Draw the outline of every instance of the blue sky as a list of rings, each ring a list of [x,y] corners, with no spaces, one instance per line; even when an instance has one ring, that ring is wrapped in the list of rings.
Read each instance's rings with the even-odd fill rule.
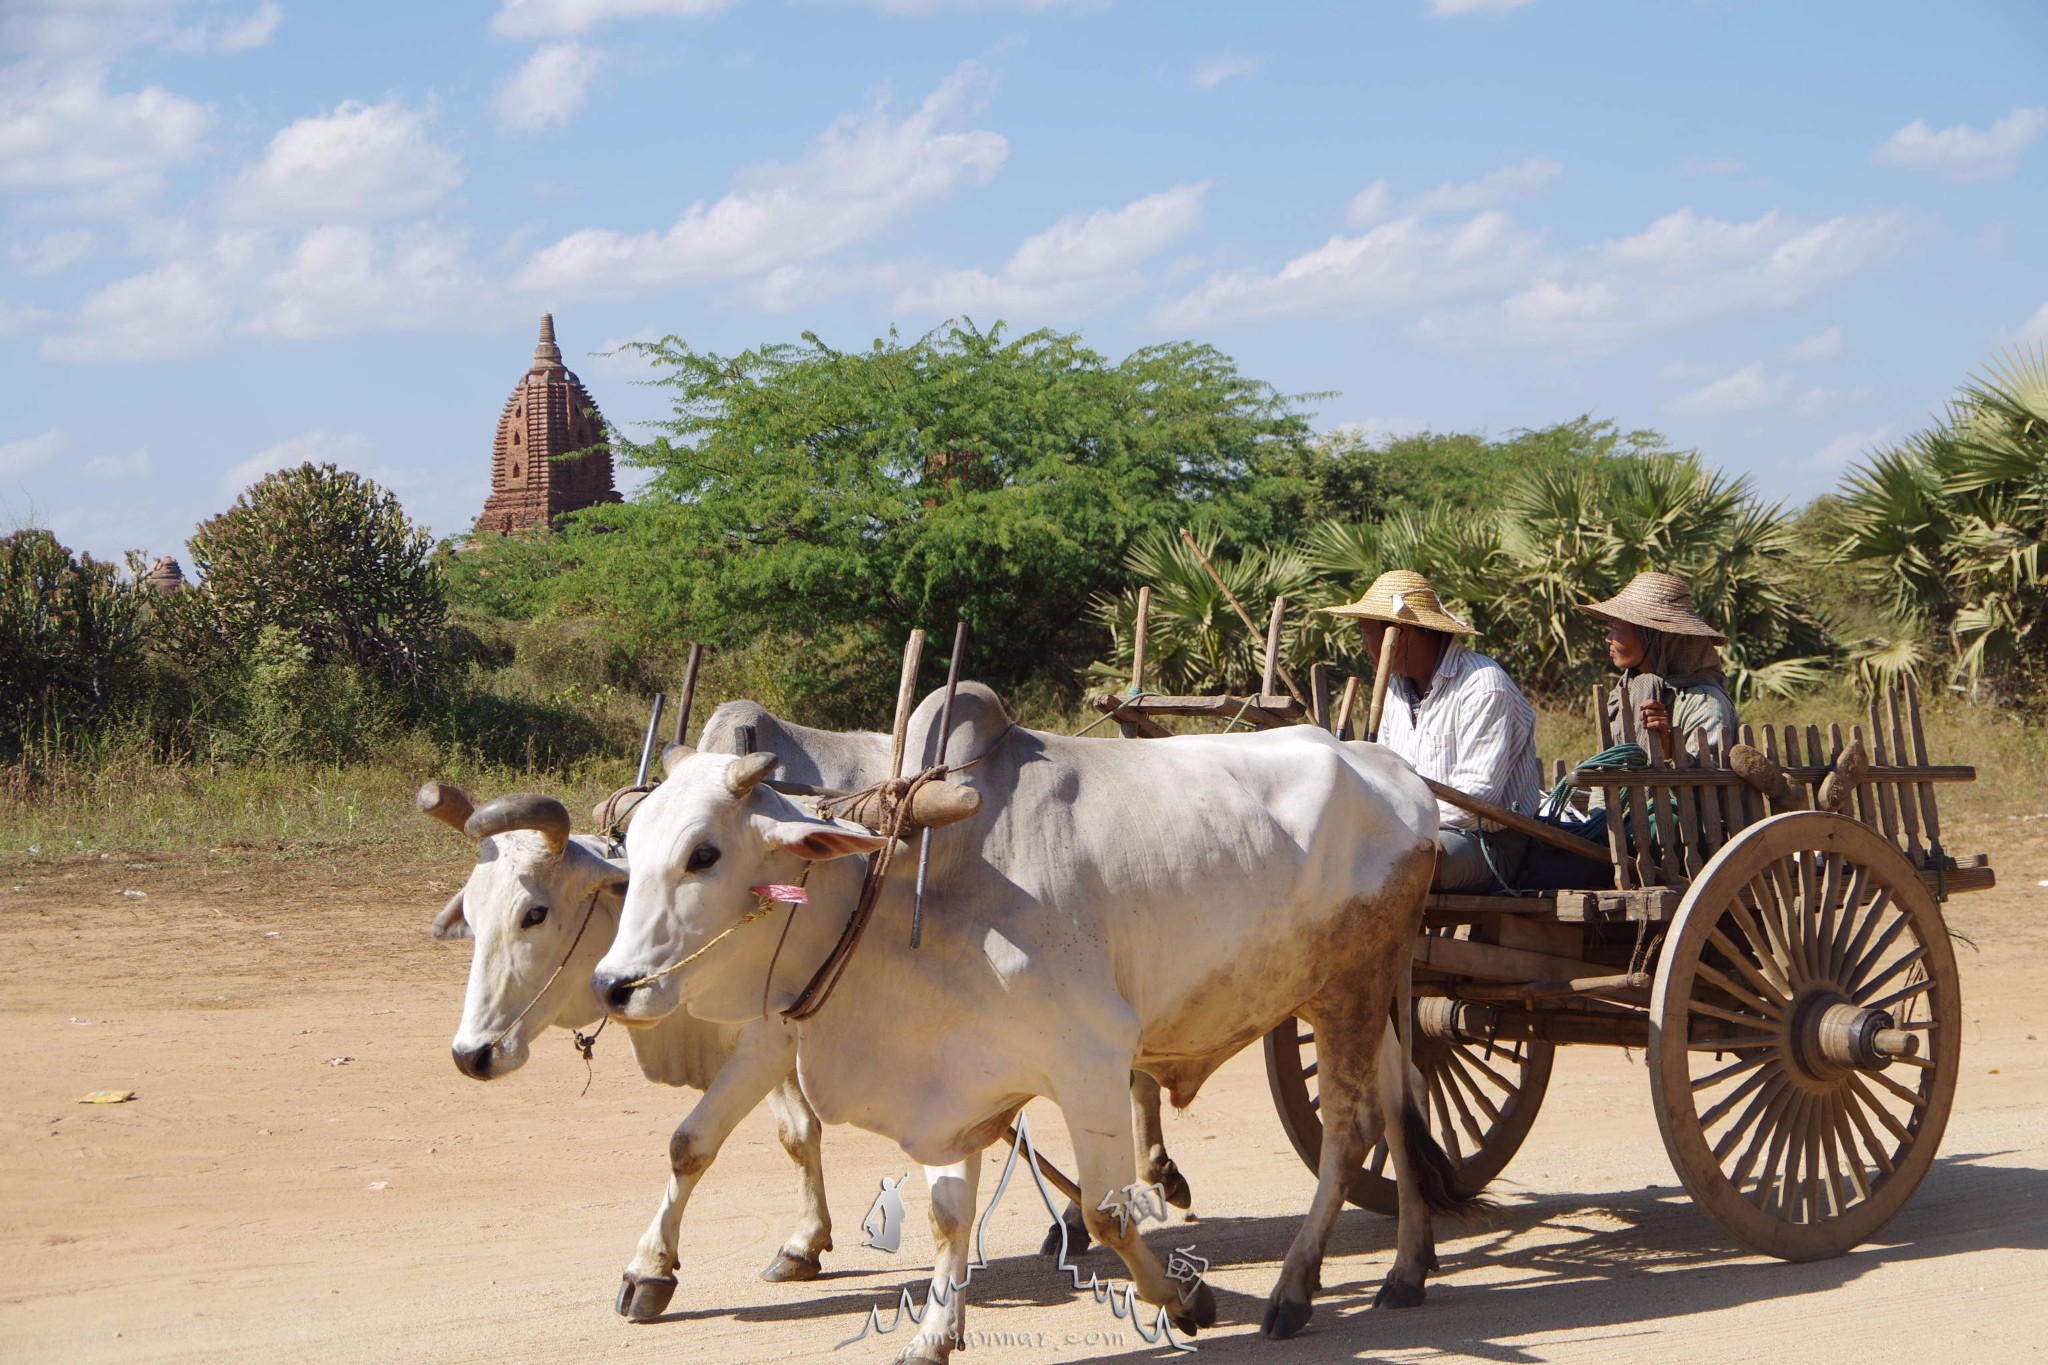
[[[665,406],[627,361],[593,355],[626,339],[674,333],[713,351],[816,332],[852,347],[895,325],[914,335],[952,315],[1076,329],[1112,357],[1165,338],[1208,340],[1286,392],[1339,391],[1316,405],[1319,427],[1506,431],[1590,413],[1663,431],[1776,496],[1800,501],[1831,485],[1864,449],[1922,425],[1962,378],[2003,347],[2048,338],[2048,7],[2028,0],[1776,4],[1735,0],[1420,0],[1250,5],[1033,0],[498,0],[473,5],[285,0],[6,0],[0,27],[0,521],[48,524],[77,549],[179,554],[193,526],[266,469],[323,457],[385,480],[437,534],[459,532],[482,506],[496,414],[530,355],[538,314],[552,309],[566,356],[614,421],[647,420]]]

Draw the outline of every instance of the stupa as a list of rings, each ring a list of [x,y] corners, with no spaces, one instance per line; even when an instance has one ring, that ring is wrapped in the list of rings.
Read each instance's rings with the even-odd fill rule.
[[[612,456],[606,446],[603,419],[580,379],[563,365],[551,314],[543,314],[533,364],[516,385],[500,417],[493,449],[492,490],[478,523],[478,531],[505,534],[530,526],[548,526],[563,513],[621,500],[614,486]],[[570,459],[558,458],[573,452],[587,452]]]

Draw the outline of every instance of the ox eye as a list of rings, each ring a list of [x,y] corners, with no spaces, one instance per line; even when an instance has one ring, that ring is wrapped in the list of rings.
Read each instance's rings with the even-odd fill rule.
[[[686,871],[693,872],[706,870],[715,864],[721,856],[717,848],[708,844],[700,844],[690,854],[686,863]]]
[[[549,907],[542,905],[537,905],[528,909],[522,919],[522,927],[530,929],[538,926],[545,921],[549,913]]]

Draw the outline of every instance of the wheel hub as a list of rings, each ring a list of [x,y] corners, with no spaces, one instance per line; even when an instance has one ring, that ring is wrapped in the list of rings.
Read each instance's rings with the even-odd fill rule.
[[[1817,1080],[1834,1080],[1851,1071],[1882,1071],[1900,1057],[1917,1055],[1920,1039],[1913,1033],[1898,1029],[1889,1012],[1859,1007],[1825,987],[1804,996],[1795,1007],[1791,1039],[1793,1059],[1802,1071]]]

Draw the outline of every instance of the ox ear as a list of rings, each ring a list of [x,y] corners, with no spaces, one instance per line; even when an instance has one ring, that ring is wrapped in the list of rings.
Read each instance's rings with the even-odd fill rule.
[[[823,821],[803,820],[774,821],[766,828],[765,837],[770,844],[807,860],[816,861],[877,851],[890,842],[887,838],[855,827]]]
[[[458,891],[433,921],[430,932],[435,939],[444,941],[471,937],[471,931],[465,917],[464,892]]]

